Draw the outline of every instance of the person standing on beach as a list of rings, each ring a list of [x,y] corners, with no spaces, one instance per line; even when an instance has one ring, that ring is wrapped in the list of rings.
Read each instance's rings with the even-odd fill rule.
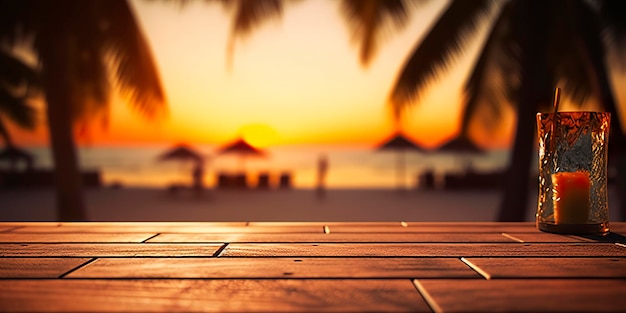
[[[318,168],[317,185],[317,196],[320,200],[325,198],[325,179],[328,169],[328,160],[325,154],[323,154],[319,156],[317,170]]]
[[[195,165],[193,169],[192,175],[193,179],[193,189],[196,194],[197,195],[201,195],[203,191],[203,185],[204,167],[202,162],[198,161]]]

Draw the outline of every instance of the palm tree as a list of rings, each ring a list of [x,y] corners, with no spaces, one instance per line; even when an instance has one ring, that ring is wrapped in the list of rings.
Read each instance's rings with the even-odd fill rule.
[[[3,49],[0,52],[0,68],[4,69],[0,73],[0,136],[4,141],[6,147],[13,147],[14,145],[5,123],[8,120],[25,129],[30,129],[34,128],[36,120],[35,115],[35,111],[28,102],[28,100],[32,94],[33,86],[36,90],[39,86],[39,80],[38,73],[19,59]]]
[[[131,101],[138,112],[150,118],[164,112],[164,96],[150,50],[135,19],[131,8],[125,0],[106,1],[102,0],[79,1],[65,0],[52,1],[38,0],[8,0],[0,2],[0,38],[12,46],[31,41],[32,49],[38,58],[46,104],[46,114],[54,163],[57,217],[63,221],[87,220],[73,130],[78,121],[84,122],[98,114],[106,115],[111,86],[118,87],[124,96]]]
[[[408,106],[414,103],[427,82],[433,79],[434,75],[464,50],[465,44],[484,25],[493,20],[492,26],[466,85],[465,111],[461,136],[468,136],[470,122],[478,117],[481,107],[491,111],[491,125],[497,125],[503,106],[511,103],[517,110],[517,128],[504,190],[504,196],[500,205],[498,221],[520,221],[525,219],[528,202],[528,180],[533,150],[536,112],[549,111],[553,88],[559,85],[575,103],[581,104],[590,96],[596,96],[613,116],[611,142],[612,152],[621,155],[620,163],[624,163],[624,134],[619,119],[620,113],[614,99],[608,72],[607,61],[614,53],[623,52],[626,44],[623,1],[535,1],[513,0],[502,2],[484,1],[452,1],[408,59],[390,95],[390,102],[399,114]],[[626,217],[626,197],[621,197],[621,210]],[[618,188],[626,190],[623,179]],[[625,177],[626,173],[620,172],[617,177]],[[608,34],[610,40],[601,41]],[[618,169],[625,170],[622,164]]]

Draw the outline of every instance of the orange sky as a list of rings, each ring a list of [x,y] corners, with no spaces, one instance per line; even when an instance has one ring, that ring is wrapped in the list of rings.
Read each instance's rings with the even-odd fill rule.
[[[174,4],[145,1],[131,1],[153,51],[168,99],[169,116],[160,122],[147,121],[128,109],[127,105],[117,98],[112,105],[111,121],[107,129],[94,128],[81,142],[96,145],[168,144],[180,141],[201,144],[221,144],[242,135],[258,146],[290,144],[318,144],[373,145],[393,133],[393,124],[385,101],[404,61],[422,34],[446,2],[434,1],[419,8],[407,28],[384,43],[367,69],[359,64],[357,47],[353,45],[345,23],[340,15],[338,1],[305,1],[286,6],[284,16],[261,27],[248,38],[237,42],[232,70],[226,67],[226,49],[231,17],[219,4],[192,2],[182,8]],[[410,137],[427,146],[435,146],[455,135],[459,128],[461,87],[471,64],[471,53],[459,60],[458,65],[435,81],[405,118],[403,128]],[[14,130],[16,142],[27,145],[41,145],[47,142],[44,126],[32,133]],[[501,148],[510,141],[511,118],[508,127],[495,137],[476,136],[476,142]],[[476,51],[478,45],[473,45],[471,51]]]

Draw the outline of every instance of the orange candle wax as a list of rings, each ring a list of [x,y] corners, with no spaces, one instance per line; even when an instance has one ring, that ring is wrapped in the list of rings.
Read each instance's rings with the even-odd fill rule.
[[[590,210],[590,187],[591,185],[588,171],[578,171],[576,172],[560,172],[552,175],[553,188],[554,216],[556,224],[584,224],[588,221]]]

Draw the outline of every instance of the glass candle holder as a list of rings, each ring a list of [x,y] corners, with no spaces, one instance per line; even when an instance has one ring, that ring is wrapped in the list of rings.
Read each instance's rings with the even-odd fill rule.
[[[609,216],[607,196],[607,175],[608,143],[610,123],[610,112],[558,112],[556,113],[537,113],[537,120],[539,147],[539,194],[536,218],[538,229],[547,232],[570,234],[606,234],[609,230]]]

